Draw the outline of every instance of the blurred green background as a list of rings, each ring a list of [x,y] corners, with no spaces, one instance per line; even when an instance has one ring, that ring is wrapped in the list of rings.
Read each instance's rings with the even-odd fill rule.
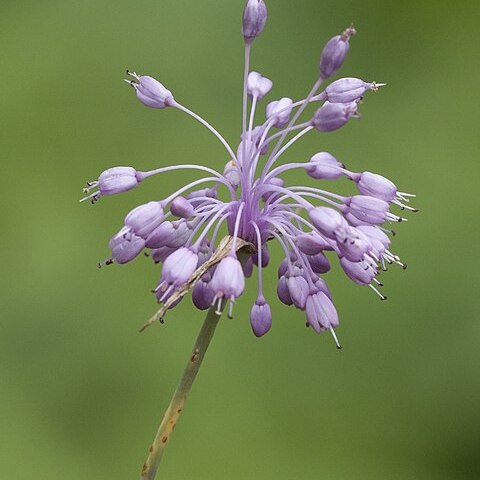
[[[318,58],[324,43],[354,21],[358,31],[341,74],[389,83],[380,93],[368,95],[361,109],[364,118],[329,136],[312,134],[290,151],[288,159],[307,159],[316,151],[329,150],[353,169],[377,171],[393,179],[404,191],[417,192],[420,212],[398,227],[394,248],[410,265],[406,272],[392,268],[385,278],[389,302],[379,302],[369,290],[352,285],[337,268],[327,276],[343,323],[338,331],[345,349],[337,351],[328,335],[318,337],[304,327],[304,315],[273,300],[279,249],[265,277],[274,315],[274,329],[261,341],[252,336],[247,317],[256,288],[254,278],[236,307],[236,320],[222,321],[185,411],[166,454],[159,479],[402,479],[464,480],[480,478],[480,336],[478,280],[478,90],[480,42],[478,1],[454,2],[362,0],[269,1],[269,20],[263,36],[254,45],[252,67],[275,81],[270,100],[286,95],[301,99],[316,78]],[[108,256],[107,239],[120,228],[125,213],[138,204],[164,196],[196,174],[162,176],[125,195],[102,199],[97,205],[79,204],[82,185],[110,166],[129,164],[143,170],[174,163],[199,162],[220,169],[226,160],[221,146],[199,125],[179,112],[146,110],[123,81],[125,68],[156,76],[185,104],[206,117],[235,144],[241,124],[242,40],[239,34],[242,0],[32,1],[0,2],[0,58],[3,80],[0,91],[2,182],[0,386],[0,478],[21,479],[136,479],[150,442],[179,377],[203,317],[185,300],[162,327],[156,326],[140,336],[136,330],[157,307],[148,291],[158,281],[159,269],[143,256],[128,266],[97,269],[96,262]],[[304,182],[304,175],[290,175],[292,183]]]

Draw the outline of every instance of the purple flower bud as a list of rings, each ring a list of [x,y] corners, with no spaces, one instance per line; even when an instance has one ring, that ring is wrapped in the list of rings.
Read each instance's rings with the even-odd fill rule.
[[[293,100],[289,98],[285,97],[279,100],[271,102],[267,105],[266,110],[266,115],[267,119],[271,122],[274,127],[279,128],[283,128],[288,124],[290,115],[292,111]]]
[[[243,14],[242,33],[247,44],[251,43],[257,37],[262,33],[267,19],[267,9],[263,0],[247,0]]]
[[[266,334],[270,330],[272,323],[272,317],[271,310],[269,304],[265,302],[264,296],[259,296],[256,301],[252,308],[250,316],[250,321],[252,329],[256,337],[260,337]]]
[[[252,276],[253,270],[253,260],[251,255],[242,266],[244,275],[246,278],[250,278]]]
[[[180,220],[175,222],[165,221],[160,225],[147,237],[146,242],[147,247],[155,249],[165,247],[177,248],[184,245],[190,236],[190,230],[185,220]]]
[[[277,288],[277,295],[281,302],[288,306],[293,305],[293,303],[288,286],[288,282],[286,277],[284,276],[280,276],[278,281]]]
[[[351,280],[360,285],[368,285],[372,282],[375,277],[377,272],[372,267],[368,265],[364,262],[353,262],[349,261],[346,257],[340,258],[340,264],[346,274]]]
[[[328,152],[321,152],[314,155],[310,160],[311,166],[308,166],[306,170],[308,175],[316,179],[320,179],[331,180],[336,179],[344,175],[343,171],[344,165],[340,162]]]
[[[287,283],[290,296],[294,305],[301,310],[305,309],[306,300],[309,292],[309,289],[307,281],[302,274],[295,274],[289,275],[291,274],[287,274]]]
[[[174,290],[189,280],[191,276],[197,268],[198,258],[194,252],[187,248],[180,248],[167,257],[163,263],[162,274],[160,282],[156,290],[158,300],[163,303]]]
[[[147,239],[151,232],[162,223],[164,217],[163,210],[160,202],[152,201],[148,203],[138,206],[127,215],[124,223],[134,234],[142,238]]]
[[[109,243],[109,247],[112,253],[112,260],[119,264],[125,264],[136,258],[145,247],[145,241],[141,238],[134,234],[126,234],[126,229],[124,228],[114,236],[111,239]]]
[[[328,238],[335,239],[335,231],[342,227],[347,227],[348,225],[342,214],[331,208],[327,207],[317,207],[312,209],[308,213],[309,217],[314,226],[318,229],[320,233]]]
[[[224,169],[224,173],[223,173],[225,177],[234,188],[237,189],[241,182],[240,173],[240,172],[235,163],[232,159],[231,161],[227,162]]]
[[[185,198],[180,196],[174,199],[170,207],[170,212],[175,216],[186,219],[191,217],[194,213],[194,209],[190,202]]]
[[[350,37],[357,33],[353,26],[347,29],[342,35],[338,35],[330,39],[327,43],[321,55],[320,64],[320,74],[322,79],[326,79],[335,74],[337,70],[341,67],[349,50],[349,41]]]
[[[139,182],[136,175],[136,170],[131,167],[114,167],[105,171],[99,176],[98,183],[98,187],[101,195],[112,195],[128,191],[136,187]]]
[[[377,85],[374,83],[367,83],[360,79],[356,78],[343,78],[338,80],[337,80],[328,86],[325,90],[325,100],[327,100],[331,103],[348,103],[360,100],[367,90],[371,90],[377,89]]]
[[[216,298],[223,298],[232,300],[240,296],[243,292],[245,285],[245,279],[241,265],[237,258],[232,255],[229,255],[220,261],[213,275],[210,285],[214,293]]]
[[[330,132],[338,129],[345,125],[351,117],[358,117],[358,106],[356,102],[346,103],[335,103],[325,102],[315,113],[311,123],[316,129],[322,132]]]
[[[327,273],[331,268],[330,263],[326,256],[322,253],[318,253],[314,255],[305,255],[314,273],[321,274]]]
[[[214,294],[209,284],[209,281],[204,280],[203,277],[196,284],[193,290],[192,295],[192,300],[194,304],[198,309],[202,310],[206,310],[210,308],[214,300]]]
[[[362,260],[364,256],[364,254],[371,250],[372,246],[368,238],[361,231],[354,227],[341,228],[337,230],[335,235],[337,240],[338,249],[342,256],[353,262],[358,262]]]
[[[381,243],[385,249],[390,248],[391,242],[390,238],[379,228],[375,226],[367,225],[363,225],[356,228],[368,237],[371,242],[375,240]]]
[[[193,191],[188,194],[186,198],[189,200],[201,197],[217,198],[217,191],[214,189],[208,188],[207,188],[199,190]]]
[[[175,102],[172,93],[159,82],[155,79],[149,76],[139,76],[133,73],[127,71],[127,74],[132,76],[136,80],[129,81],[130,85],[136,90],[137,97],[145,106],[153,108],[162,109],[166,107],[174,105]]]
[[[346,203],[349,212],[354,216],[365,223],[374,224],[383,224],[386,220],[388,218],[389,204],[385,201],[375,197],[363,195],[357,195],[350,198]]]
[[[279,187],[283,187],[285,183],[284,180],[278,177],[273,177],[268,180],[264,185],[271,185]],[[262,195],[262,199],[266,202],[270,199],[271,196],[277,194],[278,196],[278,191],[267,191]]]
[[[162,262],[177,249],[169,247],[168,247],[163,247],[157,248],[152,250],[151,253],[152,258],[155,263],[160,263]]]
[[[319,292],[309,295],[306,304],[306,314],[309,325],[318,333],[327,329],[337,327],[339,324],[338,315],[332,301],[322,292]]]
[[[266,268],[268,265],[270,260],[270,256],[269,251],[267,245],[263,245],[262,248],[262,256],[261,254],[262,260],[262,268]],[[258,254],[255,254],[251,256],[254,265],[258,266]]]
[[[328,242],[322,237],[314,232],[308,234],[304,233],[297,236],[295,241],[298,248],[301,252],[307,255],[315,255],[324,251],[325,250],[332,250],[332,248]]]
[[[358,187],[359,192],[364,195],[375,197],[383,200],[387,202],[394,200],[397,193],[397,188],[393,182],[380,175],[369,172],[363,172],[363,173],[354,177]]]
[[[264,127],[262,126],[257,126],[253,128],[252,133],[252,140],[254,143],[257,149],[260,145],[261,138],[262,136],[264,131]],[[269,146],[269,145],[265,140],[260,151],[260,155],[264,155],[268,152]],[[249,139],[249,135],[248,130],[245,134],[245,138]],[[241,140],[243,140],[243,133],[241,136]]]
[[[248,77],[247,88],[248,94],[252,97],[257,97],[258,100],[260,100],[269,93],[273,86],[273,82],[267,78],[262,76],[259,72],[250,72]]]
[[[326,296],[332,300],[331,294],[329,289],[325,281],[321,278],[317,278],[315,282],[315,288],[319,291],[323,292]]]
[[[286,273],[288,269],[288,262],[287,258],[284,258],[278,268],[277,274],[279,279],[286,274]]]

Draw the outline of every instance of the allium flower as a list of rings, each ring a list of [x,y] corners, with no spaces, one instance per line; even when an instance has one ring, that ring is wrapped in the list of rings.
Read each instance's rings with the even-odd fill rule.
[[[155,289],[157,300],[165,305],[156,318],[162,319],[167,309],[172,308],[189,290],[193,290],[193,304],[202,311],[213,305],[219,315],[227,303],[229,316],[233,315],[233,304],[245,289],[245,277],[256,267],[258,274],[258,295],[251,311],[250,321],[254,334],[260,338],[272,327],[272,313],[263,293],[263,271],[269,263],[268,241],[278,241],[285,255],[279,269],[277,291],[280,301],[305,312],[307,324],[317,333],[330,331],[339,347],[335,330],[339,324],[337,312],[324,278],[335,258],[349,279],[360,285],[368,286],[382,299],[377,278],[380,269],[393,263],[405,266],[390,249],[392,231],[384,224],[406,220],[391,211],[392,207],[415,211],[408,203],[413,195],[400,192],[393,182],[376,173],[351,171],[331,153],[321,151],[304,160],[281,164],[283,154],[305,135],[316,130],[323,133],[338,130],[358,116],[359,102],[370,91],[377,91],[381,85],[356,78],[341,78],[322,89],[322,84],[342,66],[349,49],[349,39],[356,33],[353,26],[328,41],[321,55],[318,77],[306,98],[295,101],[288,97],[273,99],[265,106],[265,120],[255,124],[259,102],[270,93],[274,83],[260,73],[249,70],[250,52],[255,39],[263,32],[267,18],[267,9],[263,0],[247,0],[242,29],[246,48],[243,93],[243,124],[238,145],[231,146],[217,130],[199,115],[178,102],[170,91],[154,78],[127,72],[137,97],[147,107],[182,111],[201,123],[215,135],[225,148],[226,154],[221,164],[208,166],[192,164],[167,166],[141,173],[132,167],[115,167],[102,172],[97,181],[87,184],[87,198],[95,202],[102,196],[127,192],[149,177],[177,170],[196,170],[207,175],[173,192],[165,192],[164,197],[137,207],[126,216],[123,228],[110,240],[111,256],[105,263],[127,263],[148,248],[155,263],[163,263],[161,278]],[[351,179],[357,190],[352,196],[339,195],[315,183],[305,186],[287,186],[284,174],[293,169],[303,169],[310,181]],[[216,253],[222,226],[232,238],[228,249],[220,256]],[[246,258],[237,257],[238,242],[254,246]],[[316,111],[307,115],[304,122],[297,121],[311,103],[317,104]]]

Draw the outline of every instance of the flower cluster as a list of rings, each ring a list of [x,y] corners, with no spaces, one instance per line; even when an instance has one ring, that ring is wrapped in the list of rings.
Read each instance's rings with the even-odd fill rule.
[[[338,347],[335,329],[340,322],[324,277],[331,267],[326,252],[336,255],[345,274],[355,283],[369,287],[382,299],[386,299],[376,287],[383,286],[377,279],[380,270],[393,263],[406,267],[390,249],[392,231],[384,227],[385,222],[400,222],[406,219],[390,211],[393,205],[403,210],[417,211],[408,205],[411,194],[399,192],[394,183],[380,175],[368,172],[353,172],[329,152],[316,153],[307,161],[280,164],[281,156],[302,137],[311,131],[330,132],[340,128],[358,116],[359,103],[368,91],[375,91],[382,85],[355,78],[340,78],[322,90],[322,86],[342,65],[349,49],[349,41],[356,32],[353,26],[329,40],[321,54],[318,78],[305,98],[298,101],[285,97],[266,104],[266,121],[255,126],[255,114],[260,101],[272,90],[273,82],[259,73],[250,70],[250,52],[255,39],[262,33],[267,19],[267,9],[263,0],[248,0],[244,10],[242,31],[245,43],[245,67],[243,97],[243,127],[239,145],[235,152],[221,134],[204,119],[177,101],[172,93],[154,78],[127,71],[136,96],[145,106],[158,109],[176,109],[188,114],[209,129],[225,147],[227,155],[223,171],[200,165],[174,165],[142,173],[131,167],[114,167],[103,172],[95,182],[88,183],[84,200],[97,201],[100,197],[129,191],[149,177],[176,170],[193,169],[207,174],[163,199],[149,202],[134,209],[125,217],[124,225],[110,241],[111,256],[105,263],[128,263],[148,248],[155,263],[163,263],[160,281],[154,291],[158,302],[173,307],[181,298],[168,302],[202,265],[206,265],[216,250],[220,228],[225,225],[232,239],[231,247],[219,262],[209,268],[194,282],[192,296],[194,305],[202,310],[215,306],[219,314],[227,304],[230,317],[233,304],[245,289],[245,277],[250,276],[255,265],[258,271],[258,294],[249,317],[255,336],[263,336],[272,326],[272,312],[262,290],[262,271],[269,263],[268,241],[277,239],[285,255],[278,271],[278,296],[281,302],[306,312],[307,324],[318,333],[330,330]],[[358,191],[354,196],[342,196],[316,186],[286,186],[282,175],[292,169],[303,169],[308,176],[316,180],[332,181],[344,177],[354,182]],[[253,244],[256,252],[241,262],[237,256],[237,239]],[[320,105],[306,122],[297,122],[310,103]],[[227,200],[219,198],[224,188]]]

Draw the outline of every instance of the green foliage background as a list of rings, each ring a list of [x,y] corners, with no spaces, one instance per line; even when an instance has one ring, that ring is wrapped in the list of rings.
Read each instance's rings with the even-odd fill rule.
[[[380,93],[368,95],[361,109],[364,117],[334,135],[311,135],[289,153],[291,159],[307,158],[318,150],[329,150],[353,169],[377,171],[393,179],[403,190],[416,192],[421,213],[399,226],[394,248],[411,266],[405,273],[393,268],[385,278],[389,302],[381,303],[368,291],[350,284],[336,268],[328,277],[343,322],[339,331],[345,350],[336,351],[330,339],[305,329],[303,315],[273,300],[279,249],[265,278],[274,313],[274,329],[261,341],[251,335],[247,317],[257,282],[250,280],[248,293],[237,303],[235,320],[222,322],[162,466],[161,479],[252,479],[459,480],[480,478],[480,428],[478,247],[478,156],[479,1],[454,2],[362,0],[270,0],[266,32],[255,45],[252,66],[276,82],[270,99],[286,95],[301,99],[315,79],[322,44],[353,21],[359,32],[341,74],[389,83]],[[241,120],[242,41],[239,32],[242,0],[2,1],[0,5],[1,129],[2,186],[0,385],[0,478],[21,479],[117,480],[137,478],[151,439],[182,370],[203,316],[186,301],[170,316],[166,325],[138,335],[137,329],[156,307],[148,291],[157,281],[160,271],[145,257],[128,266],[98,270],[95,263],[108,255],[107,243],[129,209],[152,198],[160,198],[195,175],[162,176],[123,196],[103,199],[95,207],[78,203],[83,183],[112,165],[130,164],[142,170],[173,163],[200,162],[221,169],[225,159],[221,146],[197,124],[178,112],[143,109],[122,79],[126,67],[156,76],[184,103],[209,118],[233,142],[237,142]],[[304,182],[304,175],[290,175],[291,183]]]

